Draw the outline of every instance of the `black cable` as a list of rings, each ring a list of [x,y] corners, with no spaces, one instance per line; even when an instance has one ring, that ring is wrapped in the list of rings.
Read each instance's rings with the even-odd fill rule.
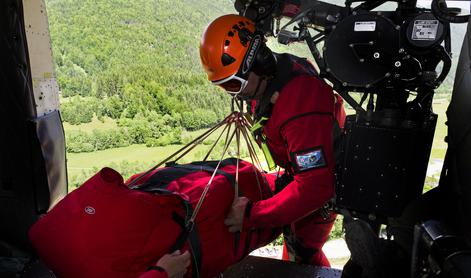
[[[450,54],[442,47],[441,47],[437,49],[442,59],[443,65],[442,70],[440,74],[431,85],[436,88],[437,87],[442,83],[448,74],[451,68],[452,60]]]
[[[453,23],[467,23],[469,19],[469,15],[452,15],[442,9],[445,8],[446,10],[446,0],[433,0],[431,4],[431,9],[433,14],[441,21]]]

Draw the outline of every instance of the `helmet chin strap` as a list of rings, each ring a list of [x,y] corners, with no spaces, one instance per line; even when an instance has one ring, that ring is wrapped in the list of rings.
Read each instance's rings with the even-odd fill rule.
[[[263,81],[267,80],[267,77],[263,76],[261,76],[258,81],[256,88],[253,94],[249,96],[240,96],[242,95],[236,96],[240,99],[244,101],[251,100],[253,100],[255,96],[257,96],[258,93],[260,89],[260,87]]]

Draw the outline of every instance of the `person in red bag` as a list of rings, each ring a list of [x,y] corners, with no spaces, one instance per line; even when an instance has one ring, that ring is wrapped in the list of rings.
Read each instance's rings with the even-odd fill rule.
[[[285,173],[276,182],[277,192],[273,197],[255,202],[243,197],[237,199],[225,221],[231,232],[254,229],[285,226],[285,241],[290,260],[316,265],[329,266],[328,261],[321,249],[327,239],[336,216],[326,209],[326,205],[334,195],[334,133],[343,127],[345,115],[342,99],[318,76],[314,67],[305,59],[288,54],[273,53],[265,44],[264,34],[257,31],[254,23],[247,18],[237,15],[225,15],[216,19],[208,25],[201,38],[200,53],[202,64],[212,84],[220,86],[234,97],[255,103],[254,113],[256,122],[261,128],[255,132],[258,142],[267,146],[275,163],[284,169]]]
[[[280,229],[259,229],[255,231],[243,232],[236,235],[228,231],[224,223],[225,216],[230,209],[236,192],[253,200],[265,199],[273,195],[263,173],[259,172],[255,166],[245,161],[234,158],[229,158],[219,161],[197,161],[186,164],[171,164],[132,176],[127,181],[115,170],[105,167],[55,205],[49,212],[38,220],[29,230],[29,237],[34,248],[44,264],[59,277],[72,278],[88,277],[141,278],[214,277],[224,272],[226,268],[243,259],[252,251],[273,241],[280,233]]]

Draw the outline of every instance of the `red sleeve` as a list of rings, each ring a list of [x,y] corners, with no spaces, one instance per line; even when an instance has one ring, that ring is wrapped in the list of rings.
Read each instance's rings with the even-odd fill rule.
[[[149,270],[151,271],[147,271],[141,274],[138,278],[168,278],[168,275],[166,271],[165,271]]]
[[[332,114],[326,113],[313,113],[293,118],[284,123],[281,129],[281,134],[284,139],[287,146],[288,156],[292,158],[296,153],[311,149],[322,149],[326,164],[324,167],[314,168],[295,174],[294,181],[289,184],[280,192],[271,198],[254,203],[244,219],[244,228],[277,227],[292,223],[323,206],[327,201],[333,197],[334,191],[334,165],[332,141],[332,129],[333,123]]]

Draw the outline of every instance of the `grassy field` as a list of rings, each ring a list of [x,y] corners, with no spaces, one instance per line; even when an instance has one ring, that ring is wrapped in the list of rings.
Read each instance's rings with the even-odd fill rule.
[[[113,119],[105,117],[104,116],[103,121],[98,120],[95,116],[92,121],[93,122],[76,125],[72,125],[66,122],[63,123],[64,128],[66,132],[69,131],[79,131],[90,132],[95,129],[102,130],[106,130],[116,128],[117,126],[116,122]]]
[[[123,163],[130,163],[133,167],[135,171],[143,171],[148,167],[161,161],[182,147],[182,145],[171,145],[163,147],[153,147],[149,148],[144,145],[133,145],[127,147],[111,149],[87,153],[70,153],[67,155],[69,180],[79,183],[94,172],[106,166],[116,168],[125,167],[127,164],[123,166]],[[444,141],[446,134],[445,118],[446,120],[445,112],[449,102],[445,99],[439,99],[434,102],[434,110],[439,116],[432,149],[431,159],[443,160],[447,145]],[[95,119],[92,123],[75,126],[64,123],[65,131],[76,130],[90,131],[94,129],[104,129],[116,127],[116,123],[106,118],[104,122]],[[201,145],[187,155],[181,162],[186,162],[200,160],[203,158],[210,146],[208,145]],[[199,131],[184,132],[183,137],[195,138],[204,132],[204,129]],[[213,142],[219,133],[215,133],[208,139]]]
[[[119,164],[120,162],[125,160],[131,162],[156,162],[161,160],[168,156],[180,148],[182,146],[172,145],[161,147],[148,148],[143,145],[133,145],[127,147],[111,149],[87,153],[71,153],[67,155],[68,167],[70,175],[76,174],[82,170],[86,169],[99,168],[113,164]]]
[[[132,145],[127,147],[117,148],[87,153],[67,153],[67,161],[69,181],[69,190],[73,190],[76,186],[81,184],[89,177],[103,167],[111,167],[122,173],[125,179],[134,173],[144,171],[162,161],[183,147],[185,145],[171,145],[160,147],[147,147],[144,145]],[[180,163],[202,160],[223,130],[219,129],[212,134],[207,139],[192,150],[178,161]],[[191,131],[182,133],[182,137],[190,141],[205,132],[207,130]],[[219,159],[223,148],[221,143],[224,142],[224,134],[219,143],[211,154],[210,159]],[[241,158],[250,161],[244,142],[241,142]],[[236,156],[236,150],[234,143],[229,148],[225,157],[232,156]],[[88,124],[90,126],[100,126],[100,123],[95,122]],[[65,125],[66,133],[69,129],[71,125]],[[176,156],[170,160],[175,160]]]

